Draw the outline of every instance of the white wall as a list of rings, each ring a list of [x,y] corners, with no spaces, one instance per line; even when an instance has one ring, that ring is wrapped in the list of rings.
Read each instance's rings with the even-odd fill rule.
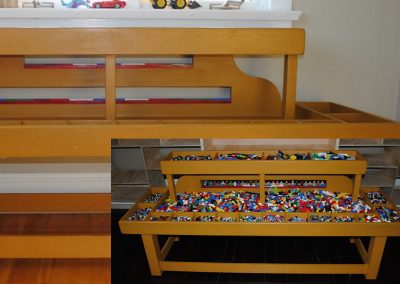
[[[400,118],[400,0],[293,0],[293,9],[303,11],[301,18],[293,25],[306,29],[306,48],[305,55],[299,60],[298,95],[298,100],[321,100],[337,102],[392,119]]]

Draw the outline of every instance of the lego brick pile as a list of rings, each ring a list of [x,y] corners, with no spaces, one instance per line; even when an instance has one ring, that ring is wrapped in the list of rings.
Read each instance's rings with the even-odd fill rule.
[[[240,191],[204,192],[178,193],[176,203],[168,199],[162,204],[157,207],[155,211],[164,212],[265,212],[338,212],[361,213],[369,212],[372,208],[360,199],[353,202],[350,194],[347,193],[333,192],[322,190],[307,191],[303,192],[298,189],[289,190],[285,192],[275,188],[267,191],[266,196],[265,204],[260,203],[260,197],[258,193]]]

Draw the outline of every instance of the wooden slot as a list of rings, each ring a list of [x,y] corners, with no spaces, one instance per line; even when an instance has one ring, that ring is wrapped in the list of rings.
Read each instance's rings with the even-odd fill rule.
[[[342,121],[349,123],[374,123],[385,122],[389,122],[389,120],[373,115],[365,113],[360,112],[356,112],[354,113],[335,113],[329,114],[332,116]]]
[[[369,213],[357,214],[358,218],[358,222],[363,223],[381,223],[382,221],[382,220],[379,214],[375,212],[367,212]],[[379,219],[381,221],[377,222],[368,222],[364,220],[369,216],[374,217]]]
[[[243,150],[237,150],[233,149],[235,150],[230,150],[218,151],[216,154],[215,160],[218,160],[218,156],[219,157],[223,155],[233,154],[237,153],[250,155],[249,154],[257,155],[262,161],[263,157],[263,153],[262,151],[258,151],[254,150],[255,151]],[[248,161],[246,160],[228,160],[231,161]]]
[[[146,218],[145,217],[145,221],[154,222],[163,222],[170,221],[171,219],[173,214],[169,212],[150,212]],[[166,219],[163,219],[164,218]]]
[[[214,151],[174,151],[163,160],[168,161],[169,161],[173,159],[174,158],[181,156],[183,158],[185,158],[185,156],[197,155],[198,156],[206,156],[210,155],[213,160],[216,158],[217,153]],[[186,160],[181,160],[184,161]]]
[[[257,223],[263,223],[264,221],[264,219],[265,213],[259,212],[240,212],[239,216],[239,220],[240,222]],[[249,220],[248,218],[249,216]]]
[[[194,215],[194,221],[199,222],[212,222],[216,221],[217,215],[217,213],[215,212],[195,212]],[[213,218],[211,219],[207,219],[206,221],[202,221],[200,218],[201,218],[204,217]]]
[[[336,213],[338,212],[335,212],[331,213],[332,222],[335,223],[353,223],[358,222],[358,217],[360,217],[356,214],[348,212]],[[354,221],[348,222],[339,222],[340,219],[344,219],[346,218],[350,218]]]
[[[326,114],[335,113],[351,113],[357,111],[354,109],[338,104],[330,102],[298,102],[297,104],[302,107],[304,107],[310,110],[311,110]]]
[[[254,187],[242,187],[238,188],[232,187],[219,187],[215,186],[211,187],[201,187],[201,181],[208,180],[214,180],[226,181],[230,180],[251,181],[258,181],[258,175],[186,175],[179,178],[176,186],[177,192],[205,191],[218,192],[222,192],[228,190],[254,192],[258,192],[258,188],[254,183]],[[290,181],[309,180],[321,181],[322,180],[326,181],[325,188],[327,190],[345,192],[352,192],[352,182],[347,176],[341,175],[266,175],[264,179],[268,182],[273,181],[286,180]]]
[[[379,206],[384,206],[392,203],[389,197],[382,191],[378,188],[371,188],[368,190],[363,190],[361,196],[365,202],[373,208]],[[367,194],[370,192],[379,192],[381,195],[386,201],[386,202],[380,204],[374,203],[372,203],[372,199],[371,201],[367,196]]]
[[[307,108],[297,105],[296,108],[295,119],[298,120],[317,120],[321,121],[332,120],[332,118],[322,113],[312,109]]]
[[[264,222],[270,223],[274,223],[274,221],[271,221],[267,218],[270,216],[274,217],[274,218],[279,220],[279,223],[284,222],[285,222],[286,218],[286,213],[284,212],[265,212],[267,213],[263,213],[263,216]]]
[[[170,198],[169,197],[167,193],[161,192],[153,192],[150,190],[148,194],[144,196],[142,201],[140,201],[144,204],[150,204],[154,206],[153,209],[157,208],[160,205],[165,203],[166,199]],[[148,196],[152,194],[156,194],[157,193],[161,193],[162,195],[159,200],[160,201],[154,202],[144,202]]]
[[[218,212],[217,215],[217,220],[215,221],[222,222],[237,222],[239,221],[239,217],[240,213],[238,212]],[[226,218],[232,221],[224,221],[222,220]]]
[[[190,212],[174,212],[172,217],[171,220],[172,222],[176,222],[178,223],[183,222],[181,223],[190,222],[194,221],[194,213]],[[184,218],[185,221],[179,221],[180,218]]]
[[[303,223],[307,222],[308,218],[308,213],[304,212],[287,212],[285,215],[285,221],[290,223]],[[301,218],[302,221],[300,222],[295,222],[294,219],[295,218]]]
[[[308,222],[313,223],[317,223],[332,222],[331,212],[313,212],[309,214],[308,218]],[[320,221],[320,217],[326,218],[330,221]],[[315,217],[319,220],[313,221],[310,220],[314,217]]]

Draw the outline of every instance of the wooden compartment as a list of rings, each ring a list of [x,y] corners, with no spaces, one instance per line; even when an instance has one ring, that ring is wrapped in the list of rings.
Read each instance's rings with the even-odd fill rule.
[[[331,213],[332,222],[335,223],[353,223],[358,222],[359,215],[357,214],[345,212],[341,213]]]
[[[308,222],[313,223],[325,223],[332,222],[332,217],[330,212],[312,212],[314,213],[310,213],[308,217]]]
[[[217,213],[213,212],[195,212],[194,215],[194,221],[197,222],[212,222],[216,221],[217,217]]]
[[[286,215],[284,212],[276,213],[273,212],[269,213],[263,213],[263,218],[264,222],[269,223],[280,223],[285,222]]]
[[[356,112],[354,113],[335,113],[329,114],[333,117],[344,122],[351,123],[368,123],[385,122],[389,122],[390,120],[373,115],[365,113],[360,112]]]
[[[185,158],[185,156],[190,156],[194,155],[199,156],[206,156],[210,155],[213,160],[214,160],[217,154],[217,152],[213,151],[173,151],[175,152],[171,152],[165,159],[165,161],[173,161],[174,157],[175,158],[179,157]],[[189,160],[187,161],[183,159],[182,161],[189,162],[193,161],[194,160]],[[180,160],[178,161],[174,161],[175,162],[181,162]]]
[[[144,204],[148,204],[152,206],[156,207],[164,202],[168,197],[168,192],[166,188],[160,187],[153,187],[148,190],[147,194],[144,195],[140,201],[140,202]]]
[[[332,118],[320,112],[316,111],[312,109],[307,108],[297,105],[296,107],[295,114],[295,118],[296,120],[307,121],[311,121],[309,120],[315,121],[320,120],[318,121],[325,122],[333,120]]]
[[[252,150],[231,150],[233,151],[227,150],[223,150],[225,151],[218,151],[216,154],[215,160],[218,161],[252,161],[263,160],[263,153],[262,151]],[[230,154],[237,154],[254,155],[258,158],[257,159],[251,160],[229,159],[223,159],[219,158]]]
[[[304,212],[287,212],[285,217],[285,221],[291,223],[303,223],[307,222],[308,218],[308,213]],[[297,220],[299,221],[296,221]]]
[[[239,220],[240,222],[251,223],[260,223],[264,222],[264,217],[265,213],[257,212],[241,212],[239,215]]]
[[[154,222],[166,222],[171,220],[173,214],[169,212],[150,212],[146,218],[145,221]]]
[[[194,213],[190,212],[174,212],[172,217],[171,220],[173,222],[190,222],[194,221]]]
[[[390,204],[390,199],[385,192],[382,191],[378,188],[370,188],[368,189],[363,189],[361,192],[361,198],[368,204],[373,208],[377,206],[382,206]],[[378,198],[375,202],[368,197],[368,194],[373,194],[375,193],[382,197],[383,198],[379,204],[379,200]]]
[[[147,217],[148,214],[155,208],[155,204],[147,203],[137,203],[129,210],[125,216],[127,216],[127,219],[130,221],[144,221]]]
[[[230,160],[172,161],[172,157],[188,155],[210,155],[214,157],[221,153],[232,153],[236,152],[243,153],[251,153],[263,155],[275,155],[277,151],[238,151],[232,150],[230,151],[203,151],[181,152],[172,152],[166,160],[161,161],[161,169],[164,174],[204,174],[208,173],[217,174],[259,174],[263,173],[274,174],[364,174],[366,169],[366,160],[356,151],[337,151],[335,152],[346,153],[356,158],[353,160],[286,160]],[[291,154],[296,153],[299,151],[288,151],[284,153]],[[307,153],[307,151],[302,152]]]
[[[363,223],[381,223],[382,221],[382,220],[379,214],[375,212],[370,212],[368,213],[360,214],[356,215],[358,216],[358,222]]]
[[[239,212],[218,212],[216,221],[219,222],[228,222],[226,223],[233,222],[239,222]]]
[[[358,111],[355,109],[335,103],[329,102],[302,102],[297,104],[303,107],[311,110],[326,114],[337,113],[353,113]]]
[[[397,207],[393,204],[385,204],[387,205],[376,206],[374,207],[374,211],[378,213],[379,213],[380,217],[381,218],[383,222],[387,222],[392,223],[392,222],[396,223],[400,222],[400,217],[399,208]],[[384,214],[383,216],[381,211],[382,209],[386,211],[387,210],[388,210],[385,215],[387,215],[387,218],[385,218]]]

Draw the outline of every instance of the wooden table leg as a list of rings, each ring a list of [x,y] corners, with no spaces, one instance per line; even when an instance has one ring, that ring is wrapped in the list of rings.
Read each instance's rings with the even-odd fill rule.
[[[169,192],[169,197],[172,201],[176,201],[176,192],[174,180],[172,175],[171,174],[167,174],[166,177],[167,177],[167,181]]]
[[[366,279],[371,280],[376,279],[379,269],[384,249],[387,237],[386,236],[384,237],[371,237],[367,254],[367,262],[368,266],[367,271],[365,275]]]
[[[359,192],[359,191],[361,184],[362,175],[358,174],[354,176],[353,187],[352,194],[352,198],[353,202],[358,200]]]
[[[142,238],[147,258],[150,269],[153,276],[160,276],[162,275],[162,271],[160,267],[161,255],[160,247],[158,242],[157,235],[142,235]]]

